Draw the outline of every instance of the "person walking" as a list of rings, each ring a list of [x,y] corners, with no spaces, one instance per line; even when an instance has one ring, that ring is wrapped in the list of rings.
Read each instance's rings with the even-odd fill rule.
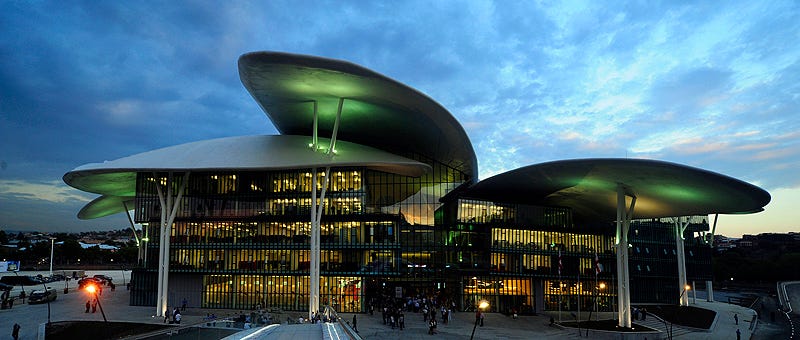
[[[168,323],[171,315],[170,316],[170,311],[168,307],[167,306],[164,316],[164,323]]]
[[[353,328],[355,332],[358,332],[357,325],[357,318],[355,313],[353,316],[352,325],[353,323]]]
[[[95,299],[92,303],[92,313],[96,313],[98,301],[98,299]]]
[[[741,340],[741,334],[740,329],[737,328],[736,332],[737,340]]]
[[[738,320],[739,322],[738,315],[738,314],[734,314],[735,325],[738,325]]]
[[[401,312],[399,316],[399,326],[400,330],[403,330],[404,328],[404,313]]]
[[[90,299],[89,301],[88,299],[85,305],[85,313],[89,313],[91,305]]]
[[[13,326],[12,333],[12,337],[14,340],[18,340],[19,338],[19,332],[21,327],[19,324],[15,323]]]

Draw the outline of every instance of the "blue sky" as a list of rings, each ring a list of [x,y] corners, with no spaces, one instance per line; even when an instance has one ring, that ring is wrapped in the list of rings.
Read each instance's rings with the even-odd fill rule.
[[[265,50],[316,55],[355,62],[418,89],[446,107],[463,125],[476,149],[482,178],[530,164],[569,158],[610,157],[651,158],[690,165],[726,174],[763,187],[774,196],[764,213],[743,217],[721,216],[718,231],[735,237],[744,233],[800,231],[800,171],[800,3],[755,1],[698,2],[665,1],[619,2],[585,1],[530,2],[512,1],[244,1],[222,2],[186,1],[0,1],[0,180],[0,228],[9,230],[78,231],[127,227],[124,214],[90,221],[77,220],[76,213],[95,196],[65,186],[60,177],[81,164],[111,160],[162,147],[218,137],[277,133],[272,125],[240,83],[236,62],[242,53]]]

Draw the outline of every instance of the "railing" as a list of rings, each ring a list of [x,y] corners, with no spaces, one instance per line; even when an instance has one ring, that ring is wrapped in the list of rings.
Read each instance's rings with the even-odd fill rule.
[[[324,306],[323,313],[327,316],[329,320],[336,320],[351,340],[362,340],[362,337],[358,334],[356,330],[354,330],[351,324],[347,321],[338,316],[338,314],[334,308],[330,306]]]

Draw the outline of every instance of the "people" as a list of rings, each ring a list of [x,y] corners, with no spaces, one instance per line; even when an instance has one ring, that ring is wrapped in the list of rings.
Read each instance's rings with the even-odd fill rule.
[[[12,333],[12,337],[14,340],[18,340],[19,338],[19,332],[21,327],[19,324],[15,323],[13,326]]]
[[[176,308],[176,313],[174,315],[174,323],[176,324],[180,324],[182,317],[182,316],[179,309],[178,311]]]
[[[92,303],[92,313],[96,313],[97,306],[98,302],[98,300],[96,297]]]
[[[91,303],[88,299],[85,305],[85,313],[89,313],[90,307],[91,307]]]
[[[435,318],[431,318],[429,324],[429,330],[428,334],[430,334],[432,335],[436,333],[437,324]]]
[[[354,313],[352,323],[354,331],[358,332],[357,325],[357,318],[355,314]]]

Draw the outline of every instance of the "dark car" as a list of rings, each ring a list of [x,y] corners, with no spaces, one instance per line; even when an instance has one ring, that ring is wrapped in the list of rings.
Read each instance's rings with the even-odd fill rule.
[[[96,279],[100,280],[101,284],[106,285],[107,285],[113,282],[113,278],[109,276],[101,274],[97,274],[97,275],[92,276]]]
[[[102,285],[103,283],[101,280],[93,277],[87,277],[78,281],[78,287],[79,289],[83,289],[86,285],[91,284],[98,286]]]
[[[40,290],[34,290],[28,298],[28,303],[30,304],[50,302],[56,300],[57,294],[56,289],[47,287],[46,289]]]

